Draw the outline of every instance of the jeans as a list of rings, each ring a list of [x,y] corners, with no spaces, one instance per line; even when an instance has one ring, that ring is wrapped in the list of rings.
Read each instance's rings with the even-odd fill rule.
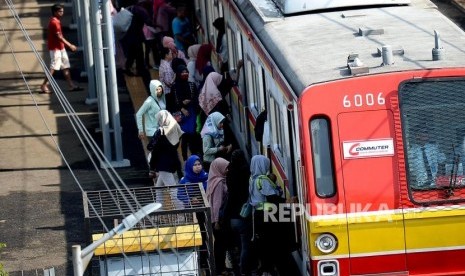
[[[215,229],[215,223],[212,224],[212,225],[214,241],[214,252],[215,262],[216,274],[220,274],[225,271],[226,247],[227,243],[226,230],[225,228]]]
[[[232,232],[234,236],[239,238],[240,254],[240,262],[239,260],[240,272],[242,274],[246,274],[250,272],[255,266],[255,260],[251,245],[252,231],[251,226],[252,228],[251,222],[247,220],[242,219],[238,219],[233,218],[230,223]]]

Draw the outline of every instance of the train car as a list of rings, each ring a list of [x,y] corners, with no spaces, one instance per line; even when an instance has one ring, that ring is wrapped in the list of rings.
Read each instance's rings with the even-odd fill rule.
[[[225,17],[229,54],[229,69],[234,72],[237,61],[242,59],[244,64],[239,83],[228,96],[231,107],[232,126],[241,146],[249,155],[262,154],[269,156],[280,183],[287,186],[291,195],[296,197],[305,214],[294,219],[299,244],[301,273],[307,275],[465,275],[465,181],[463,173],[465,126],[465,33],[441,13],[432,2],[424,0],[400,1],[237,0],[196,0],[196,12],[202,40],[214,44],[216,35],[211,23],[218,17]],[[267,111],[268,143],[258,142],[254,134],[256,119],[263,110]]]

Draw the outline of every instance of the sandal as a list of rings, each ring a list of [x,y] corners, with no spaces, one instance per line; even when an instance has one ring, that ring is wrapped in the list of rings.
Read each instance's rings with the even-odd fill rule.
[[[41,87],[41,89],[40,93],[43,94],[50,94],[51,92],[46,85],[41,85],[40,89]]]

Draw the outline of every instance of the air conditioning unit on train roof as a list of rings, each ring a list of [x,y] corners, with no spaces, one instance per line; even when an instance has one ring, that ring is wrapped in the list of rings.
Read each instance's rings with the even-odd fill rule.
[[[384,5],[397,5],[408,4],[412,1],[408,0],[330,0],[332,1],[324,0],[273,0],[280,9],[282,13],[286,14],[290,14],[311,11],[329,9],[337,8],[354,7],[361,6]]]

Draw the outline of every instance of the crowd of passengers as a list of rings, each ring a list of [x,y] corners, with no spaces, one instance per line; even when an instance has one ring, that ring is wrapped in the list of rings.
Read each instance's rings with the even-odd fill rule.
[[[210,44],[197,44],[194,27],[190,17],[193,1],[137,0],[118,0],[112,2],[114,15],[123,7],[133,13],[131,24],[126,34],[116,40],[116,61],[127,76],[141,76],[150,94],[136,113],[139,138],[146,142],[149,153],[149,177],[154,179],[155,186],[159,187],[193,183],[202,183],[211,208],[211,218],[214,240],[214,253],[217,275],[299,275],[291,253],[296,250],[294,229],[289,223],[264,221],[265,213],[270,204],[286,203],[286,189],[277,184],[276,178],[270,171],[270,160],[264,155],[253,156],[249,165],[243,152],[235,146],[233,135],[228,125],[230,114],[225,97],[238,80],[228,74],[228,57],[224,18],[217,18],[213,24],[218,32],[215,48]],[[180,189],[177,195],[179,208],[194,199]],[[252,210],[250,215],[241,215],[244,203],[248,203]],[[206,220],[204,213],[195,213],[201,228]],[[207,257],[200,253],[200,266],[206,266]],[[150,70],[158,70],[158,79],[151,79]],[[236,76],[240,76],[242,61],[238,61]],[[214,65],[211,58],[214,51],[219,63]]]

